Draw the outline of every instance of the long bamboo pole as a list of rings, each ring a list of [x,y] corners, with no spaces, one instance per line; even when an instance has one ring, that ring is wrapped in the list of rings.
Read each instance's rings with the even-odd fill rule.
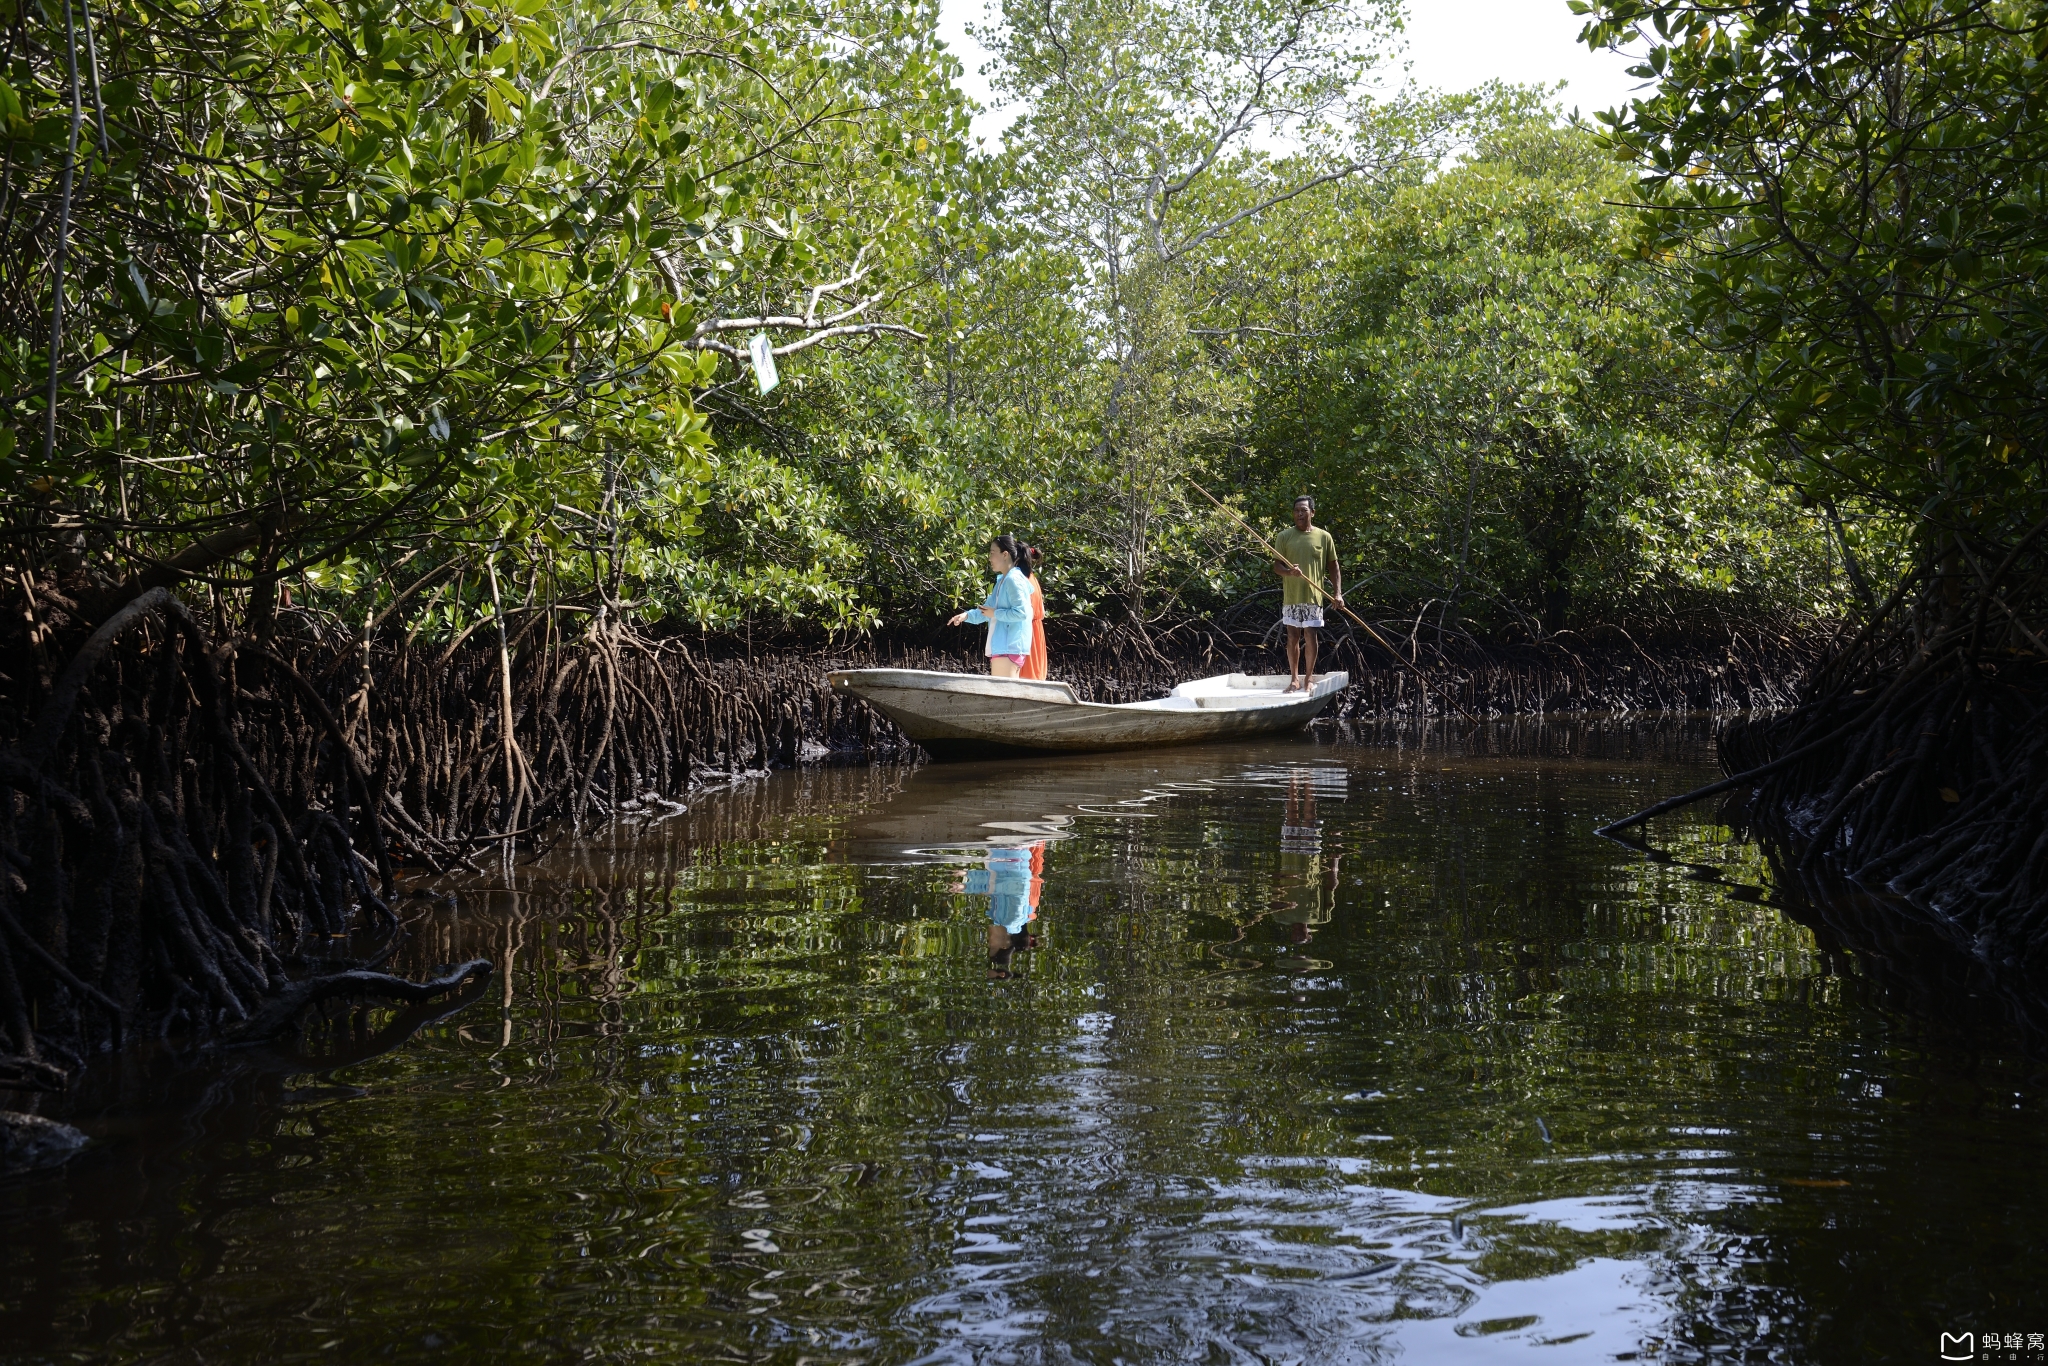
[[[1403,656],[1368,622],[1341,603],[1331,601],[1318,582],[1309,581],[1305,579],[1318,600],[1334,607],[1366,633],[1399,663],[1413,673],[1426,691],[1440,698],[1446,708],[1468,721],[1474,720],[1464,709],[1439,691],[1420,667]],[[1188,483],[1215,507],[1222,512],[1279,563],[1292,562],[1233,509],[1216,498],[1191,478]]]

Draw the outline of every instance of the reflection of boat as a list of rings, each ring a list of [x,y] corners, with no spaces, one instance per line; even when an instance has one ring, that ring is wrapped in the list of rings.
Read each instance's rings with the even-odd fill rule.
[[[1308,723],[1349,681],[1346,673],[1329,673],[1307,693],[1285,694],[1286,676],[1233,674],[1181,683],[1167,697],[1125,704],[1083,703],[1066,683],[903,669],[864,669],[832,672],[830,686],[860,696],[885,714],[938,761],[1013,754],[1114,750],[1194,743],[1290,730]]]
[[[926,766],[910,775],[888,801],[852,817],[846,834],[864,859],[884,859],[907,852],[970,847],[978,849],[1000,844],[1025,845],[1038,840],[1059,840],[1071,834],[1075,817],[1087,803],[1117,801],[1132,795],[1131,777],[1125,772],[1101,773],[1073,768],[1088,761],[1065,760],[1039,767],[1007,766],[997,778],[990,771],[972,768]]]
[[[1059,841],[1079,833],[1078,821],[1149,820],[1163,815],[1177,797],[1253,791],[1279,801],[1294,783],[1313,783],[1319,800],[1344,800],[1346,772],[1330,762],[1300,762],[1305,747],[1291,739],[1224,752],[1199,748],[1107,756],[1049,756],[994,766],[926,765],[907,774],[887,800],[852,815],[844,828],[844,852],[865,863],[950,861],[963,852]]]

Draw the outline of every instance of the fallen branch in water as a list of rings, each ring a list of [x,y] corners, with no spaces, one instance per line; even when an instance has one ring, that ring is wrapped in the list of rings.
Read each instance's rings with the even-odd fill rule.
[[[238,1029],[230,1042],[238,1044],[261,1043],[277,1037],[295,1024],[301,1012],[325,1001],[342,997],[371,997],[409,1003],[424,1002],[488,978],[495,969],[490,960],[476,959],[460,964],[438,977],[419,982],[388,974],[363,970],[347,971],[298,982],[286,987]]]
[[[1871,702],[1860,708],[1852,718],[1823,735],[1766,763],[1657,803],[1620,820],[1597,827],[1594,834],[1609,836],[1665,813],[1735,788],[1752,785],[1842,740],[1875,715],[1910,681],[1923,674],[1943,656],[1930,654],[1900,674]]]
[[[0,1090],[60,1092],[65,1089],[69,1077],[64,1070],[50,1063],[14,1055],[0,1055]]]

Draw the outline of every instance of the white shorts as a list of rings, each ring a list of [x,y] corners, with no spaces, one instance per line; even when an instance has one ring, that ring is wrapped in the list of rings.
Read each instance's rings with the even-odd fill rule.
[[[1283,605],[1281,619],[1283,624],[1290,627],[1305,628],[1322,628],[1324,623],[1321,605],[1314,603],[1293,603]]]

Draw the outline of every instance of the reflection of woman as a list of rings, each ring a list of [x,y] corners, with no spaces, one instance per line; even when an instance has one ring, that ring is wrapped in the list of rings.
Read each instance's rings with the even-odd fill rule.
[[[1025,559],[1023,566],[1029,576],[1031,588],[1032,628],[1031,648],[1020,677],[1041,680],[1048,678],[1048,658],[1044,626],[1045,602],[1039,568],[1041,557],[1037,547],[1027,546],[1022,548]]]
[[[950,618],[949,625],[993,623],[985,648],[994,677],[1017,677],[1028,660],[1031,647],[1031,595],[1029,579],[1017,566],[1023,557],[1016,539],[1007,534],[996,537],[989,548],[989,567],[998,579],[981,606]]]
[[[991,978],[1006,979],[1013,948],[1036,948],[1039,939],[1026,928],[1035,919],[1042,890],[1044,840],[1026,846],[999,846],[990,848],[984,868],[967,870],[957,888],[967,894],[990,896],[987,914],[989,919],[988,944]]]

